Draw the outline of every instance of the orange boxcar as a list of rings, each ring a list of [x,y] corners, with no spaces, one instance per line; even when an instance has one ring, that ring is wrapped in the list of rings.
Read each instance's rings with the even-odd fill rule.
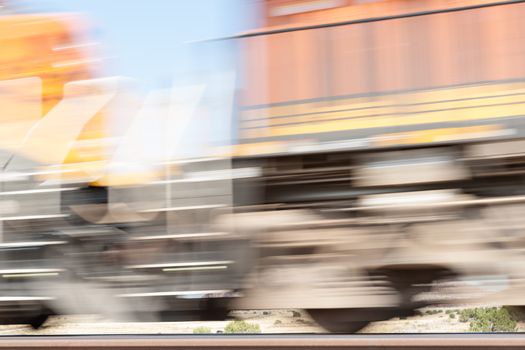
[[[440,127],[463,127],[486,124],[495,119],[500,128],[511,128],[519,135],[523,134],[520,116],[525,115],[525,107],[522,92],[525,73],[525,25],[522,19],[525,14],[525,3],[518,1],[487,1],[325,0],[269,0],[264,3],[265,27],[239,35],[245,64],[246,88],[240,106],[240,139],[242,144],[281,142],[289,147],[290,142],[306,141],[319,143],[360,138],[369,147],[374,144],[374,138],[394,131],[423,130]],[[480,106],[490,107],[478,114]]]

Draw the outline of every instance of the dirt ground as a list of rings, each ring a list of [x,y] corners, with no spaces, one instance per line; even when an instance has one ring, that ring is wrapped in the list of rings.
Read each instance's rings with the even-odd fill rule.
[[[59,316],[51,317],[39,330],[33,330],[30,326],[20,325],[10,325],[0,326],[0,335],[59,335],[94,334],[192,334],[195,328],[204,326],[210,328],[212,333],[222,333],[225,327],[230,321],[206,321],[184,322],[111,322],[96,316],[84,315],[86,316]],[[282,310],[262,311],[248,311],[238,312],[234,315],[251,323],[259,324],[262,333],[319,333],[324,332],[306,314],[292,310]]]
[[[209,327],[212,333],[221,333],[229,321],[197,322],[131,322],[125,323],[108,321],[96,316],[57,316],[50,318],[40,330],[33,330],[29,326],[19,325],[0,326],[0,335],[63,335],[86,334],[191,334],[195,328],[202,326]],[[458,310],[462,308],[441,307],[435,307],[421,310],[417,315],[401,319],[395,318],[387,321],[373,322],[359,333],[455,333],[468,332],[469,324],[460,322],[457,316],[451,318],[447,310]],[[316,325],[304,312],[296,310],[276,310],[260,311],[250,311],[236,312],[234,316],[259,325],[262,333],[324,333],[323,329]],[[525,330],[525,324],[519,323],[518,329]]]

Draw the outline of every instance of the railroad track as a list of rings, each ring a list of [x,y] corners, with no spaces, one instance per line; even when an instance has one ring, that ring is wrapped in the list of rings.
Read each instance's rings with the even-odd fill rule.
[[[405,334],[401,335],[232,335],[219,335],[199,336],[185,335],[163,336],[144,335],[126,336],[119,335],[109,336],[41,336],[11,337],[0,337],[0,349],[88,349],[92,350],[131,349],[135,350],[158,349],[222,350],[231,349],[241,350],[245,349],[268,350],[286,349],[290,350],[313,349],[328,349],[332,350],[347,349],[481,349],[521,349],[525,348],[525,334],[437,334],[427,335]]]

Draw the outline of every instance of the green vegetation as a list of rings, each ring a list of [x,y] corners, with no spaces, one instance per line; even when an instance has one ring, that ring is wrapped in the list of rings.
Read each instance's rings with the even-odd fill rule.
[[[509,309],[504,307],[500,308],[493,307],[491,308],[481,308],[467,309],[460,311],[460,322],[470,322],[469,327],[471,332],[511,332],[516,331],[517,322],[516,317]]]
[[[442,310],[438,309],[430,309],[432,310],[427,310],[426,309],[425,314],[430,315],[432,315],[437,314],[442,312]]]
[[[211,329],[209,327],[201,326],[200,327],[194,328],[193,331],[194,334],[207,334],[212,333]]]
[[[225,333],[261,333],[260,327],[258,324],[254,324],[248,323],[242,320],[240,321],[236,320],[228,323],[224,329]]]

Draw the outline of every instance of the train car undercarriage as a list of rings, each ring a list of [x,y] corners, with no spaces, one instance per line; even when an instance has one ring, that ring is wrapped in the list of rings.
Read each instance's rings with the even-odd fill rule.
[[[308,309],[315,320],[331,331],[355,331],[371,321],[409,314],[419,307],[431,304],[464,302],[467,297],[461,287],[440,291],[440,286],[468,279],[470,303],[520,304],[521,275],[520,268],[523,224],[519,216],[525,204],[525,197],[520,185],[524,179],[520,167],[524,159],[519,151],[522,141],[499,142],[356,154],[342,152],[240,160],[234,165],[238,167],[260,167],[260,177],[236,180],[235,193],[238,206],[229,221],[241,232],[250,233],[258,253],[258,261],[250,275],[246,295],[235,306],[243,308],[277,308],[290,307]]]

